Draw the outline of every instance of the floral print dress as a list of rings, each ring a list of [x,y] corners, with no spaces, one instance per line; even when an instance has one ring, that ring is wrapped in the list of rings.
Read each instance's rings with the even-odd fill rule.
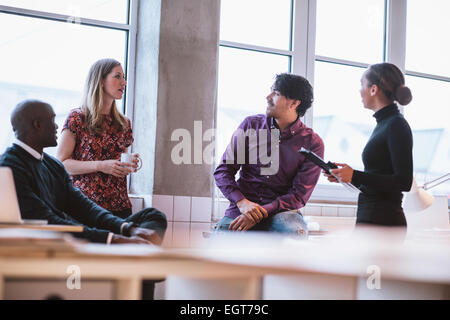
[[[76,144],[71,158],[80,161],[90,161],[109,160],[113,159],[120,160],[121,154],[134,142],[130,120],[128,119],[128,126],[124,129],[120,131],[113,127],[113,118],[109,115],[104,115],[104,121],[105,129],[101,135],[97,135],[89,131],[85,120],[85,116],[80,109],[73,109],[68,116],[64,124],[62,131],[67,129],[75,135]],[[131,203],[128,197],[126,177],[120,178],[101,172],[76,175],[72,176],[74,186],[78,187],[86,196],[104,208],[110,211],[120,211],[131,208]]]

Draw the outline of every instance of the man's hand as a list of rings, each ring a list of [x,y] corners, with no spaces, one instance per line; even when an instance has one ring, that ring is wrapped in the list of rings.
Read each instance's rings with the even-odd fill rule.
[[[162,240],[157,233],[153,230],[151,230],[143,228],[135,227],[130,228],[130,233],[131,237],[138,237],[143,239],[156,245],[161,245],[162,241]]]
[[[152,244],[151,242],[147,240],[137,236],[127,237],[115,234],[114,234],[112,238],[111,243],[116,244],[125,244],[129,243],[140,244]]]
[[[247,218],[255,224],[259,222],[263,219],[268,217],[268,211],[258,204],[250,201],[244,198],[236,203],[236,204],[240,211],[242,215],[246,216]]]
[[[229,230],[238,231],[246,231],[251,228],[257,223],[249,219],[246,215],[242,214],[239,216],[230,224],[229,229]]]

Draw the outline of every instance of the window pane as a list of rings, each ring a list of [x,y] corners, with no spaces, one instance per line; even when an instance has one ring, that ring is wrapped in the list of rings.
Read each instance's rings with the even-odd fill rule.
[[[366,63],[372,64],[383,61],[384,14],[384,0],[317,0],[317,7],[316,46],[316,55],[324,56]]]
[[[223,40],[274,48],[290,50],[291,9],[291,0],[222,0],[221,4],[220,39]]]
[[[346,163],[354,168],[359,170],[363,169],[363,165],[361,155],[364,148],[376,123],[375,119],[372,117],[373,112],[363,107],[360,94],[360,80],[365,69],[329,63],[319,62],[315,63],[314,110],[313,129],[323,139],[325,146],[325,161],[340,162]],[[321,176],[319,183],[328,183],[327,179]]]
[[[123,23],[128,23],[128,0],[38,0],[2,0],[1,5],[33,10],[41,11],[72,16],[87,18],[112,22]]]
[[[220,47],[218,83],[218,104],[217,127],[217,157],[219,161],[234,131],[247,115],[265,113],[267,103],[265,98],[270,92],[270,88],[274,81],[275,75],[289,70],[289,58],[286,56],[270,54],[246,50],[224,47]]]
[[[450,77],[450,42],[447,37],[450,32],[450,21],[448,18],[450,11],[450,1],[446,0],[435,0],[431,1],[413,0],[408,0],[407,5],[407,23],[406,60],[406,69],[414,71],[445,76]]]
[[[39,99],[50,103],[54,108],[56,115],[56,120],[60,130],[69,110],[79,106],[86,76],[91,65],[98,59],[109,57],[115,58],[123,64],[125,60],[126,32],[71,24],[7,14],[0,14],[0,30],[10,30],[3,34],[0,44],[0,62],[1,66],[0,79],[0,95],[2,99],[2,106],[0,110],[0,154],[10,144],[13,139],[12,129],[10,125],[10,113],[17,103],[26,99]],[[48,148],[47,152],[54,154],[54,148]],[[120,110],[122,104],[118,101]]]
[[[413,95],[413,99],[411,103],[404,107],[405,115],[413,131],[414,143],[414,162],[415,176],[418,183],[421,184],[439,177],[450,172],[450,127],[449,123],[450,115],[450,83],[446,82],[410,76],[406,76],[406,83],[410,88]],[[430,190],[431,192],[448,194],[450,191],[450,183],[448,182]]]

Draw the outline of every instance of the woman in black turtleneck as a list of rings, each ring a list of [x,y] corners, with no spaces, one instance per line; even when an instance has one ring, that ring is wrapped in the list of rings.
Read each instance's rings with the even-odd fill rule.
[[[361,223],[391,226],[406,226],[406,220],[401,206],[402,202],[402,191],[410,191],[413,177],[413,170],[412,149],[413,143],[411,130],[407,122],[399,111],[396,102],[405,105],[411,101],[412,97],[410,90],[405,85],[404,75],[395,65],[388,63],[381,63],[370,66],[362,76],[360,93],[364,107],[373,110],[377,124],[370,138],[363,151],[362,156],[365,171],[354,170],[346,164],[336,163],[340,168],[331,171],[344,182],[350,182],[360,188],[361,192],[358,199],[357,224]],[[327,176],[332,183],[337,181],[333,176]]]

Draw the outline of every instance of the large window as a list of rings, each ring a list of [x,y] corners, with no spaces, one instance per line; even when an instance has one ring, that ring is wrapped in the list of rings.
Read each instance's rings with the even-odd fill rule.
[[[366,143],[375,124],[370,112],[362,107],[361,99],[359,92],[361,75],[364,70],[363,68],[335,63],[316,61],[315,68],[315,92],[314,115],[313,126],[315,131],[321,136],[324,141],[325,147],[325,159],[333,161],[346,163],[356,169],[363,169],[361,157],[361,153]],[[322,175],[320,183],[327,183],[327,181]]]
[[[247,50],[222,46],[219,51],[220,56],[219,73],[218,112],[217,118],[218,140],[218,151],[223,153],[234,131],[246,116],[257,114],[264,113],[266,108],[267,102],[265,98],[270,93],[270,86],[275,74],[289,70],[289,58],[285,56],[250,50]],[[262,65],[266,66],[263,68],[259,67]]]
[[[0,74],[0,95],[2,99],[2,108],[0,108],[0,149],[4,150],[14,139],[9,120],[11,111],[17,103],[26,99],[38,99],[50,103],[55,110],[57,123],[60,131],[70,109],[79,107],[86,76],[92,63],[101,58],[113,58],[121,62],[126,71],[133,62],[133,43],[129,43],[130,33],[135,33],[131,2],[124,0],[71,1],[51,0],[42,1],[12,0],[8,1],[4,0],[0,9],[0,27],[2,31],[2,37],[0,41],[0,60],[2,72]],[[125,102],[131,103],[131,94],[117,104],[125,112]],[[56,153],[56,148],[50,148],[45,151],[51,154]]]
[[[358,169],[362,169],[361,152],[375,124],[371,111],[363,110],[359,91],[359,78],[367,65],[376,62],[389,61],[406,70],[406,83],[411,89],[414,97],[412,103],[401,109],[412,128],[414,139],[414,175],[419,185],[450,172],[450,144],[449,139],[450,93],[450,43],[443,38],[450,30],[450,23],[445,15],[450,11],[450,2],[443,0],[428,2],[414,0],[389,2],[382,0],[349,0],[343,1],[317,0],[315,84],[316,99],[313,112],[314,116],[313,128],[324,138],[327,158],[333,160],[339,159]],[[431,190],[436,193],[449,193],[450,187],[448,183]],[[320,184],[327,185],[325,179],[321,178]],[[406,24],[398,24],[404,16]],[[406,42],[406,47],[399,45]]]
[[[265,98],[269,93],[276,74],[289,71],[291,62],[291,18],[292,14],[291,0],[227,0],[221,2],[221,19],[218,81],[217,152],[216,163],[220,159],[234,131],[246,116],[264,113],[267,103]],[[257,6],[259,14],[249,15]]]
[[[313,129],[324,139],[325,149],[325,160],[347,163],[355,169],[362,170],[363,166],[361,156],[362,151],[376,123],[370,111],[363,108],[359,91],[361,77],[367,66],[384,60],[385,46],[385,0],[347,0],[343,1],[323,0],[317,0],[314,78],[315,100],[313,108]],[[338,199],[355,200],[357,195],[346,191],[336,184],[330,184],[325,177],[321,176],[319,180],[319,186],[315,191],[314,195],[320,194],[320,186],[322,186],[324,196],[328,193],[336,195]],[[338,193],[332,192],[335,188]]]
[[[129,0],[48,0],[2,0],[1,5],[6,6],[15,7],[19,8],[70,16],[74,17],[78,17],[126,24],[129,20],[129,13],[128,8],[129,4]]]
[[[239,1],[227,0],[221,2],[221,43],[219,61],[218,106],[217,124],[219,141],[216,154],[220,158],[232,132],[246,115],[263,112],[268,89],[276,73],[290,71],[307,77],[314,86],[315,102],[304,118],[305,123],[313,128],[325,141],[325,160],[347,163],[356,169],[363,169],[361,153],[376,123],[371,111],[363,108],[359,91],[361,75],[370,64],[386,61],[394,63],[406,72],[406,81],[414,96],[412,103],[401,109],[411,126],[414,137],[414,173],[417,181],[421,184],[449,172],[450,148],[449,127],[450,103],[450,43],[445,37],[450,31],[450,24],[446,16],[450,9],[450,3],[445,0],[437,0],[430,2],[415,0],[347,0]],[[330,184],[322,176],[311,198],[319,200],[356,201],[356,195],[335,184]],[[450,187],[448,183],[432,190],[439,193],[449,193]]]
[[[407,71],[413,71],[420,72],[432,75],[438,75],[450,78],[450,41],[448,41],[448,32],[450,32],[450,21],[448,18],[450,11],[450,2],[447,0],[434,0],[430,1],[412,0],[407,0],[407,19],[406,42],[406,57],[405,66]]]
[[[331,58],[349,60],[347,61],[369,63],[382,61],[383,57],[384,41],[384,0],[343,0],[339,1],[331,0],[317,0],[316,33],[316,55]]]
[[[232,41],[238,43],[287,50],[291,49],[291,0],[225,0],[221,2],[221,17],[220,40],[225,41]]]
[[[226,0],[221,2],[218,84],[218,103],[216,121],[216,147],[215,168],[220,161],[234,131],[247,116],[264,113],[267,105],[266,97],[269,93],[276,74],[290,71],[292,62],[292,19],[293,13],[292,0]],[[215,187],[216,201],[212,219],[220,218],[219,207],[226,204],[219,189]]]
[[[450,11],[450,2],[446,0],[436,0],[429,2],[414,0],[407,0],[406,55],[405,66],[407,75],[406,80],[412,91],[413,97],[412,103],[404,108],[404,112],[413,130],[414,140],[414,160],[415,176],[419,185],[437,178],[450,172],[450,58],[450,43],[445,37],[450,31],[450,21],[447,16]],[[429,190],[437,193],[450,194],[450,182]]]

